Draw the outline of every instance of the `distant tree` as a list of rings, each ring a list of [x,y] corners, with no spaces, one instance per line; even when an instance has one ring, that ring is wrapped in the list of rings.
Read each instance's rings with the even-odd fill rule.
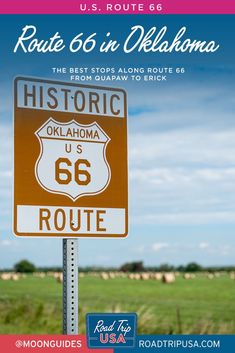
[[[60,272],[62,271],[62,267],[58,266],[53,266],[51,267],[37,267],[37,271],[40,272],[45,272],[43,273],[50,272]]]
[[[180,272],[185,272],[185,266],[181,265],[177,267],[176,270]]]
[[[14,269],[16,272],[23,273],[31,273],[35,272],[36,268],[33,263],[29,262],[29,261],[24,259],[24,260],[19,261],[19,262],[14,265]]]
[[[202,270],[202,267],[198,264],[194,262],[190,263],[185,266],[185,272],[198,272]]]
[[[143,263],[141,260],[140,262],[136,262],[126,263],[120,267],[120,271],[127,272],[141,272],[145,270],[144,267]]]
[[[170,272],[175,270],[174,266],[167,264],[163,264],[159,266],[159,271],[162,272]]]

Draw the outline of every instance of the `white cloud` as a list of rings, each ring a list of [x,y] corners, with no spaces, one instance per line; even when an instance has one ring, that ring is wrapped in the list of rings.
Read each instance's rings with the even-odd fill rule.
[[[234,253],[233,250],[235,249],[231,249],[231,246],[225,245],[224,245],[221,250],[221,254],[224,256],[228,256],[230,253]]]
[[[11,170],[12,162],[13,141],[13,138],[12,127],[10,123],[1,123],[0,126],[0,140],[1,152],[0,156],[1,168],[1,172],[3,172],[6,170]]]
[[[136,246],[133,250],[134,252],[140,254],[144,254],[146,251],[146,246],[144,245],[139,245],[141,246]]]
[[[204,212],[199,213],[199,212],[172,213],[168,213],[151,213],[143,214],[142,216],[134,217],[134,222],[137,224],[163,225],[195,225],[216,224],[235,224],[235,212]]]
[[[3,240],[0,242],[0,246],[11,246],[12,244],[12,242],[8,240]]]
[[[210,245],[210,244],[206,242],[202,242],[199,244],[199,248],[202,249],[207,249]]]
[[[152,246],[152,250],[156,252],[160,251],[161,250],[169,247],[169,244],[167,243],[154,243]]]
[[[150,131],[143,133],[137,133],[129,135],[129,156],[131,164],[136,167],[138,166],[144,168],[164,166],[170,165],[175,166],[191,166],[199,164],[207,169],[210,165],[214,167],[230,166],[230,167],[234,166],[234,160],[233,151],[235,151],[235,127],[227,130],[217,131],[202,129],[176,129],[172,131],[162,132]]]
[[[6,171],[1,171],[0,173],[0,177],[4,178],[8,179],[6,178],[11,178],[12,176],[12,171],[10,170],[4,170]]]
[[[195,238],[193,242],[190,238],[190,241],[183,242],[175,242],[173,241],[169,243],[165,242],[161,242],[153,243],[150,250],[150,247],[146,249],[145,253],[149,255],[151,251],[154,252],[158,252],[160,257],[163,252],[170,257],[174,254],[178,255],[182,253],[187,254],[192,260],[195,254],[199,254],[205,257],[205,252],[209,256],[216,256],[219,258],[228,255],[228,256],[234,253],[234,246],[229,245],[225,244],[217,244],[219,243],[211,244],[208,242],[197,242]]]
[[[134,181],[140,181],[153,184],[162,184],[180,182],[190,183],[199,182],[224,182],[235,182],[235,168],[211,168],[193,169],[180,167],[162,168],[153,167],[152,169],[145,168],[144,172],[142,168],[134,168],[130,170],[130,179]]]
[[[203,84],[192,80],[180,85],[177,83],[153,88],[151,86],[142,90],[135,90],[134,94],[129,95],[129,102],[130,112],[133,112],[134,118],[130,120],[130,127],[133,124],[138,131],[172,131],[178,129],[194,127],[195,128],[201,127],[213,129],[222,130],[229,126],[234,128],[235,122],[233,118],[234,114],[235,102],[233,91],[229,85],[224,84],[219,86],[204,82]]]
[[[12,176],[12,151],[13,145],[12,128],[10,124],[4,123],[0,123],[0,148],[1,152],[0,157],[0,164],[1,168],[0,173],[0,179],[1,199],[0,206],[1,210],[0,211],[1,215],[6,214],[10,215],[11,211],[12,187],[13,187]],[[1,218],[0,229],[7,229],[9,228],[8,224],[10,223],[9,218],[4,217],[4,220]]]
[[[129,174],[130,180],[130,202],[134,223],[155,224],[184,224],[235,223],[235,207],[234,203],[235,185],[235,130],[212,131],[192,129],[181,129],[169,132],[138,133],[130,135],[130,170]]]

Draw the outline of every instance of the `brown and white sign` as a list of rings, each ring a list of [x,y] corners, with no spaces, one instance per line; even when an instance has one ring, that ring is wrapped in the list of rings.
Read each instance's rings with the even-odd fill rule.
[[[128,229],[128,197],[127,168],[127,111],[126,92],[120,89],[75,84],[71,83],[30,78],[18,77],[15,81],[14,154],[14,233],[18,236],[89,237],[126,237]]]

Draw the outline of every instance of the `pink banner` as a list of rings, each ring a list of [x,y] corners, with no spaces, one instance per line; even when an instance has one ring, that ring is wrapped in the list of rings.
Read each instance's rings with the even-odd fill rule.
[[[3,14],[235,14],[235,0],[152,0],[140,0],[136,1],[110,0],[105,1],[101,0],[67,0],[61,1],[49,0],[45,1],[21,0],[2,0],[0,4],[0,13]]]
[[[1,345],[1,352],[16,353],[20,352],[23,353],[56,353],[93,353],[113,353],[113,349],[88,349],[86,341],[86,337],[83,335],[0,335]]]

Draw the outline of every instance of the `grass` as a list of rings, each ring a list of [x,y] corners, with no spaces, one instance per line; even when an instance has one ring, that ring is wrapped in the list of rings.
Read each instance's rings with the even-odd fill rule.
[[[85,315],[89,312],[138,312],[138,334],[235,334],[235,309],[234,292],[235,282],[226,275],[210,280],[200,274],[194,280],[188,280],[178,277],[174,284],[165,284],[154,280],[138,281],[123,278],[110,279],[105,281],[93,276],[87,276],[79,279],[79,333],[85,333]],[[53,277],[39,278],[32,276],[28,276],[15,282],[0,280],[0,334],[7,334],[17,333],[22,334],[32,333],[37,334],[46,334],[61,333],[62,301],[62,286]]]

